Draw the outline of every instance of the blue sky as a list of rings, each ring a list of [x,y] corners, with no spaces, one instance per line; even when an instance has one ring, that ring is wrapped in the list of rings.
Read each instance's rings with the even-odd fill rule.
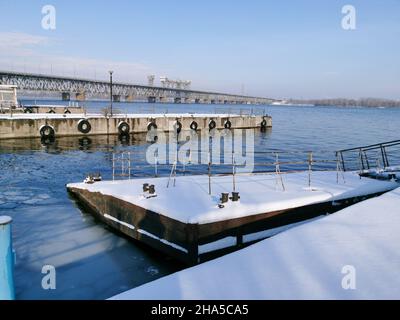
[[[400,99],[400,0],[348,0],[344,1],[290,0],[272,1],[264,0],[234,1],[223,0],[181,1],[177,0],[161,1],[73,1],[42,1],[2,0],[0,6],[0,69],[105,79],[109,69],[115,70],[115,80],[145,83],[147,74],[166,75],[170,78],[189,79],[193,81],[192,88],[241,93],[243,87],[246,94],[282,98],[380,97]],[[342,15],[341,10],[346,3],[356,7],[357,30],[346,31],[341,28]],[[56,30],[44,30],[41,26],[41,9],[46,3],[56,7]]]

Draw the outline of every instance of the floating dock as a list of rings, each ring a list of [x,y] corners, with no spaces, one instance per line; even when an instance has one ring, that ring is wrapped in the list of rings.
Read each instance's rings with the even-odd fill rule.
[[[355,172],[344,172],[339,180],[336,171],[314,171],[312,175],[312,184],[308,186],[310,172],[303,172],[280,174],[244,174],[235,176],[236,191],[241,195],[238,201],[229,200],[221,205],[221,193],[232,193],[232,176],[212,176],[212,193],[209,194],[210,179],[207,175],[177,177],[174,185],[168,182],[169,177],[96,182],[92,184],[74,183],[67,185],[68,191],[105,223],[133,238],[191,265],[195,264],[234,250],[271,236],[289,225],[337,211],[355,203],[397,188],[399,184],[393,180],[379,180],[360,176]],[[143,191],[143,184],[154,185],[155,192],[150,195]],[[281,188],[278,179],[283,179],[285,188]]]
[[[159,279],[115,296],[110,299],[125,300],[144,300],[148,299],[163,300],[252,300],[309,299],[314,300],[326,299],[330,300],[357,299],[368,300],[382,299],[395,300],[400,299],[400,217],[399,213],[400,203],[400,188],[381,196],[354,205],[334,214],[288,230],[245,249]]]
[[[179,130],[243,129],[256,128],[264,129],[272,126],[272,118],[269,116],[253,115],[225,114],[191,114],[187,113],[171,114],[120,114],[111,116],[107,116],[99,114],[79,114],[72,112],[67,114],[53,113],[36,113],[0,114],[0,139],[27,138],[53,138],[61,136],[106,135],[114,134],[117,135],[127,135],[133,133],[144,133],[150,131],[152,128],[166,132],[170,131]]]

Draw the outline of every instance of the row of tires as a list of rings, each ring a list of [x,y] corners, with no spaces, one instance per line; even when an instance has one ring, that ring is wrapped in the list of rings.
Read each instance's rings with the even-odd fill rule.
[[[53,127],[47,124],[40,126],[39,130],[41,138],[49,138],[55,136],[55,131]],[[77,125],[77,130],[82,133],[87,134],[91,132],[92,127],[90,123],[87,119],[81,119]],[[118,125],[118,133],[121,135],[128,135],[130,132],[130,126],[126,121],[121,121]],[[182,129],[182,123],[177,119],[174,125],[174,130],[178,133],[180,133]],[[151,121],[147,126],[147,131],[155,130],[157,129],[157,125],[155,121]],[[215,120],[210,120],[208,124],[209,131],[215,129],[217,125]],[[231,129],[232,125],[231,121],[229,119],[224,122],[224,129]],[[196,131],[198,128],[198,124],[196,121],[192,121],[190,125],[190,129]],[[260,125],[263,130],[267,127],[267,122],[264,117]]]
[[[80,133],[86,134],[90,133],[92,128],[90,123],[87,119],[83,119],[78,122],[77,129]],[[53,127],[47,124],[40,127],[40,133],[41,137],[46,138],[55,136],[55,131]],[[121,135],[126,135],[130,133],[130,126],[126,121],[121,121],[118,125],[118,133]],[[156,130],[158,125],[153,121],[147,125],[147,131]],[[182,123],[177,120],[174,125],[175,131],[179,133],[182,129]],[[190,125],[190,130],[198,130],[198,124],[195,120]],[[216,123],[214,120],[210,120],[208,127],[211,130],[216,128]],[[224,124],[224,128],[231,129],[232,124],[228,119]]]
[[[45,124],[40,127],[39,132],[41,137],[44,138],[51,138],[55,136],[55,129],[51,125]],[[90,123],[87,119],[81,119],[78,123],[77,127],[78,131],[84,134],[89,134],[92,128],[92,127]],[[128,134],[130,129],[128,124],[125,122],[120,122],[119,126],[118,124],[118,129],[120,134]]]
[[[179,133],[182,129],[182,123],[178,120],[177,119],[174,125],[174,130]],[[216,120],[210,120],[208,124],[209,131],[215,129],[217,125],[215,121]],[[195,131],[198,130],[198,124],[196,121],[192,121],[190,125],[190,129]],[[148,132],[149,131],[153,129],[157,129],[157,126],[155,122],[150,122],[147,127]],[[231,129],[232,125],[231,121],[230,120],[226,120],[224,124],[224,128],[227,129]]]

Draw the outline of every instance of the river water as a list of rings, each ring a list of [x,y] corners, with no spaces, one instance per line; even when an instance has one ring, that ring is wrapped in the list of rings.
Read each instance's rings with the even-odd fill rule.
[[[76,205],[66,192],[65,183],[81,181],[87,172],[100,171],[107,180],[111,178],[111,158],[113,152],[129,150],[135,152],[136,176],[153,173],[144,167],[145,162],[144,155],[149,144],[143,135],[135,135],[128,141],[121,141],[116,137],[96,136],[89,139],[80,137],[58,138],[53,144],[43,145],[39,139],[0,140],[0,215],[10,215],[13,219],[13,237],[17,258],[15,277],[17,299],[103,299],[182,269],[183,265],[149,248],[115,233]],[[273,128],[264,132],[255,131],[255,150],[261,152],[275,150],[307,151],[311,150],[333,159],[334,150],[399,139],[398,127],[400,116],[400,109],[322,107],[266,106],[266,112],[273,117]],[[225,106],[195,105],[156,105],[119,103],[114,107],[122,112],[143,112],[167,110],[171,112],[214,112]],[[41,272],[44,265],[53,265],[56,271],[56,290],[43,290],[41,283],[44,276]],[[89,110],[96,111],[106,106],[105,102],[92,102],[85,105]],[[235,106],[236,111],[242,109],[261,108],[256,106]],[[258,161],[264,161],[268,156],[261,153],[256,156]],[[397,153],[389,155],[395,162],[399,160]]]

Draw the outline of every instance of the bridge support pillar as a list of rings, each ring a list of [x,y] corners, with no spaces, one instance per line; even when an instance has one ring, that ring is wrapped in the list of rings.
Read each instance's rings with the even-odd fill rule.
[[[132,95],[126,95],[125,97],[125,101],[128,102],[133,102],[134,100],[134,96]]]
[[[71,97],[69,92],[62,92],[62,101],[70,101]]]
[[[85,92],[78,92],[80,93],[76,93],[76,100],[80,101],[84,101],[86,99],[86,95]]]
[[[200,99],[198,98],[196,98],[194,102],[196,104],[200,104]]]
[[[148,103],[155,103],[156,101],[156,97],[152,96],[149,96],[148,99]]]

